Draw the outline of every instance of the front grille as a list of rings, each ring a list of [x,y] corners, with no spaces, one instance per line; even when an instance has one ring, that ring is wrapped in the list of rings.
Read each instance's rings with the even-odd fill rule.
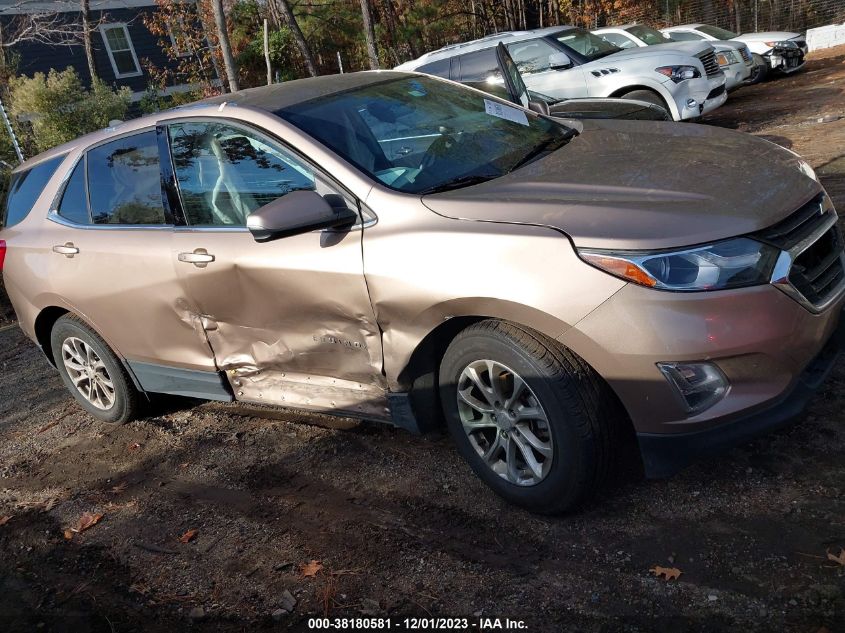
[[[726,89],[724,84],[720,86],[710,91],[710,92],[707,96],[706,100],[709,100],[719,96],[724,93]]]
[[[770,227],[755,234],[756,238],[777,247],[782,250],[788,251],[814,233],[825,220],[823,213],[823,206],[824,194],[820,194],[787,218]]]
[[[795,259],[789,274],[789,281],[812,305],[819,305],[825,301],[845,278],[845,271],[842,264],[842,250],[843,246],[842,237],[838,227],[834,226]]]
[[[717,76],[722,72],[718,64],[715,52],[711,50],[711,51],[702,53],[697,56],[703,64],[707,77],[712,77]]]
[[[824,194],[820,194],[793,214],[775,225],[756,233],[754,237],[791,254],[792,260],[787,279],[794,290],[804,302],[813,306],[820,306],[838,292],[845,281],[845,267],[843,263],[843,236],[837,224],[831,224],[831,216],[835,217],[835,210],[826,208]],[[817,236],[810,245],[806,247],[807,240],[813,240],[813,236]]]
[[[753,64],[753,58],[751,53],[747,46],[744,46],[739,49],[742,57],[747,66]]]

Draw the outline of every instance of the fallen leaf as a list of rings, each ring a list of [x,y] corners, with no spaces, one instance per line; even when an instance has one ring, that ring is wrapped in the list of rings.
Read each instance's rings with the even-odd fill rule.
[[[659,566],[655,566],[648,571],[652,572],[656,577],[662,577],[666,580],[677,580],[682,573],[679,569],[675,568],[670,568]]]
[[[2,526],[9,522],[11,520],[12,516],[0,516],[0,526]]]
[[[183,534],[179,539],[181,543],[187,544],[195,538],[198,533],[198,529],[190,529]]]
[[[309,562],[300,564],[300,573],[302,577],[314,577],[323,568],[322,561],[312,560]]]
[[[845,549],[841,548],[840,547],[840,551],[839,555],[833,555],[828,549],[827,554],[828,559],[838,564],[838,565],[845,566]]]
[[[64,530],[64,537],[69,540],[72,539],[74,534],[80,533],[90,528],[99,522],[104,515],[99,513],[96,514],[88,512],[84,512],[78,521],[76,526]]]
[[[128,450],[131,451],[135,451],[140,449],[141,448],[141,444],[137,442],[128,445]]]

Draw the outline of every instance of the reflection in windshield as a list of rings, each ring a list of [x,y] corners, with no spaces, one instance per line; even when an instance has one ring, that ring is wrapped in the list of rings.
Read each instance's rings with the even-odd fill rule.
[[[464,186],[498,177],[510,171],[537,148],[553,146],[556,139],[568,139],[566,126],[480,92],[434,78],[413,76],[393,79],[330,95],[281,109],[276,114],[306,132],[371,177],[396,190],[411,193],[426,193]]]
[[[622,49],[607,41],[600,37],[580,28],[575,28],[554,35],[558,42],[590,61],[601,58],[619,51]]]

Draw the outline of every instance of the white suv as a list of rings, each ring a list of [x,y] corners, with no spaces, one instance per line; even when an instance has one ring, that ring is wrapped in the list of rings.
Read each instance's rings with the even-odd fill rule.
[[[787,74],[800,70],[804,64],[804,58],[808,51],[806,37],[800,33],[788,32],[763,32],[738,34],[715,26],[704,24],[686,24],[667,28],[660,30],[675,40],[690,41],[698,40],[711,42],[731,40],[744,43],[749,47],[757,64],[761,66],[764,72],[756,79],[761,80],[769,69]]]
[[[448,46],[401,65],[396,70],[414,70],[460,81],[476,83],[496,76],[497,68],[490,68],[490,56],[479,53],[502,42],[518,66],[529,89],[559,99],[586,97],[625,97],[653,103],[664,107],[676,121],[693,119],[722,105],[727,97],[725,76],[720,68],[712,47],[704,42],[697,48],[664,46],[624,50],[581,28],[569,26],[560,26],[530,31],[504,32],[467,43]]]
[[[754,65],[752,55],[747,45],[743,43],[728,40],[707,42],[714,48],[720,68],[725,73],[727,81],[726,89],[730,91],[740,86],[750,78]],[[628,24],[618,26],[596,29],[592,32],[613,44],[623,49],[651,46],[660,46],[673,45],[679,48],[688,44],[672,40],[670,36],[648,26],[640,24]]]

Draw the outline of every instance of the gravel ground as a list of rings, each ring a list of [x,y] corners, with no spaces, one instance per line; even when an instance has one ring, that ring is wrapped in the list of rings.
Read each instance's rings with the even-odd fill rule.
[[[0,328],[0,631],[101,631],[306,629],[309,616],[454,616],[523,619],[528,631],[790,631],[812,633],[845,632],[845,567],[827,557],[845,547],[845,438],[843,427],[845,363],[837,367],[801,423],[659,482],[629,478],[576,516],[540,518],[505,505],[473,476],[444,436],[419,438],[391,428],[346,419],[173,399],[155,402],[144,419],[118,428],[97,422],[77,408],[52,370],[16,328]],[[806,155],[845,210],[845,117],[845,46],[814,57],[800,75],[741,90],[704,122],[760,134]],[[90,529],[64,537],[85,512],[103,515]],[[675,581],[655,577],[649,570],[659,565],[682,571]],[[312,560],[323,566],[313,576],[304,576]]]

